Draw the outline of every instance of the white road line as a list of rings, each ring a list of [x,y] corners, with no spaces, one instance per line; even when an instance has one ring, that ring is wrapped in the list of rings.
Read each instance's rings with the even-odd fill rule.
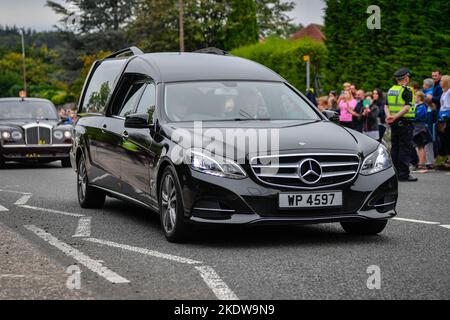
[[[231,289],[222,280],[212,267],[208,266],[195,266],[195,268],[200,274],[203,280],[207,285],[213,292],[219,300],[240,300]]]
[[[8,209],[0,204],[0,212],[4,212],[9,211]]]
[[[448,229],[450,229],[450,225],[439,225],[442,227]]]
[[[31,193],[21,192],[20,191],[8,190],[0,189],[0,192],[11,193],[25,195],[31,195]]]
[[[79,219],[77,228],[74,236],[72,237],[90,237],[91,233],[91,222],[92,218],[90,217],[84,217]]]
[[[103,245],[105,245],[130,251],[155,257],[172,261],[180,263],[192,265],[197,264],[202,264],[202,262],[190,259],[169,254],[162,253],[157,251],[121,244],[109,241],[92,238],[88,238],[83,240]]]
[[[395,220],[407,222],[417,223],[433,225],[440,225],[440,222],[435,222],[425,221],[412,219],[398,218],[399,217],[393,219]]]
[[[65,243],[59,240],[50,234],[39,228],[33,225],[28,225],[23,227],[32,232],[42,239],[58,249],[68,256],[73,258],[79,263],[83,265],[90,270],[103,277],[110,282],[117,284],[124,283],[129,283],[130,281],[124,278],[112,271],[107,268],[97,261],[92,259],[80,251]]]
[[[21,206],[22,205],[26,205],[26,203],[30,200],[31,196],[30,194],[28,195],[24,195],[15,202],[15,205]]]
[[[19,207],[32,210],[45,212],[58,214],[67,216],[76,217],[84,217],[84,215],[80,214],[71,213],[63,211],[61,211],[50,209],[36,207],[25,205],[20,205]]]

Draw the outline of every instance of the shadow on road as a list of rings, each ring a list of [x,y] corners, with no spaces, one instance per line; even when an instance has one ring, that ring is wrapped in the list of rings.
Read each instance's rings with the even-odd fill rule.
[[[233,226],[194,226],[191,239],[184,244],[178,245],[187,247],[228,248],[248,248],[285,246],[294,246],[305,245],[309,246],[338,245],[343,245],[347,244],[351,246],[370,243],[386,244],[392,241],[385,233],[377,236],[359,236],[349,235],[345,233],[339,224],[324,224],[318,225],[266,226],[253,227]],[[119,200],[111,199],[105,204],[104,212],[110,216],[115,216],[121,219],[126,218],[142,227],[148,228],[148,233],[157,233],[163,242],[165,240],[161,230],[159,215],[145,208],[137,206]]]

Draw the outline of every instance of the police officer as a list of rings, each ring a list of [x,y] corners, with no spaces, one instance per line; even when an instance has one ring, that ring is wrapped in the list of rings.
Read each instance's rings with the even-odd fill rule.
[[[400,181],[409,182],[416,182],[418,179],[410,175],[410,171],[409,167],[411,162],[411,155],[413,151],[413,121],[415,117],[415,97],[413,88],[409,87],[411,74],[408,69],[404,68],[397,71],[394,75],[397,80],[397,84],[390,89],[387,96],[387,106],[384,108],[387,116],[386,121],[391,127],[392,137],[392,158]]]

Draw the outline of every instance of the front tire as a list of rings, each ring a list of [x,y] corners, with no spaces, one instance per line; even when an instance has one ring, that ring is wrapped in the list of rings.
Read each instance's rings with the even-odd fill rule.
[[[184,220],[184,207],[181,195],[181,188],[175,170],[171,167],[167,167],[162,174],[159,190],[159,202],[161,225],[165,236],[168,241],[174,243],[181,243],[188,240],[189,232],[189,227]]]
[[[103,207],[105,202],[106,194],[103,192],[90,186],[89,185],[85,159],[82,155],[78,161],[77,180],[77,188],[78,200],[81,207],[87,209],[99,209]]]
[[[379,221],[375,221],[353,222],[342,222],[341,225],[346,232],[350,234],[359,235],[376,235],[382,232],[386,228],[388,221],[389,220],[380,220]]]

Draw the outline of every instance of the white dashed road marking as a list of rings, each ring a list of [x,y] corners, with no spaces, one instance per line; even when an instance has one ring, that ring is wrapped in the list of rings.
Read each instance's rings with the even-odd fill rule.
[[[25,226],[24,227],[54,247],[58,249],[68,256],[74,259],[79,263],[107,280],[112,283],[118,284],[125,283],[129,283],[130,281],[122,277],[101,264],[100,262],[91,258],[80,251],[65,243],[59,240],[55,237],[41,229],[33,225]]]
[[[450,229],[450,225],[439,225],[442,227],[448,229]]]
[[[204,265],[202,262],[178,256],[163,253],[152,250],[121,244],[109,241],[91,238],[83,240],[90,242],[122,249],[134,252],[168,260],[184,264],[193,265],[196,270],[200,273],[202,279],[205,283],[219,300],[239,300],[235,293],[229,288],[212,267]]]
[[[134,252],[154,257],[168,260],[180,263],[192,265],[195,264],[202,264],[202,262],[190,259],[169,254],[162,253],[157,251],[121,244],[109,241],[92,238],[85,239],[83,240],[90,242],[117,248]]]
[[[83,217],[85,218],[80,218],[78,224],[75,234],[73,237],[90,237],[91,233],[91,222],[92,218],[90,217]]]
[[[32,195],[23,195],[22,197],[15,202],[15,205],[21,206],[26,205],[26,203],[30,200],[31,196]]]
[[[8,209],[0,204],[0,212],[4,212],[9,211]]]
[[[76,217],[84,217],[84,215],[80,214],[72,213],[50,209],[36,207],[25,205],[24,205],[19,206],[19,207],[32,210],[45,212],[58,214],[67,216]]]
[[[225,284],[212,267],[206,266],[195,266],[195,269],[200,272],[200,274],[203,280],[207,285],[213,292],[219,300],[239,300],[232,290]]]
[[[440,225],[440,222],[434,222],[419,220],[412,219],[398,218],[394,218],[394,220],[406,222],[419,223],[423,224],[436,225]]]

